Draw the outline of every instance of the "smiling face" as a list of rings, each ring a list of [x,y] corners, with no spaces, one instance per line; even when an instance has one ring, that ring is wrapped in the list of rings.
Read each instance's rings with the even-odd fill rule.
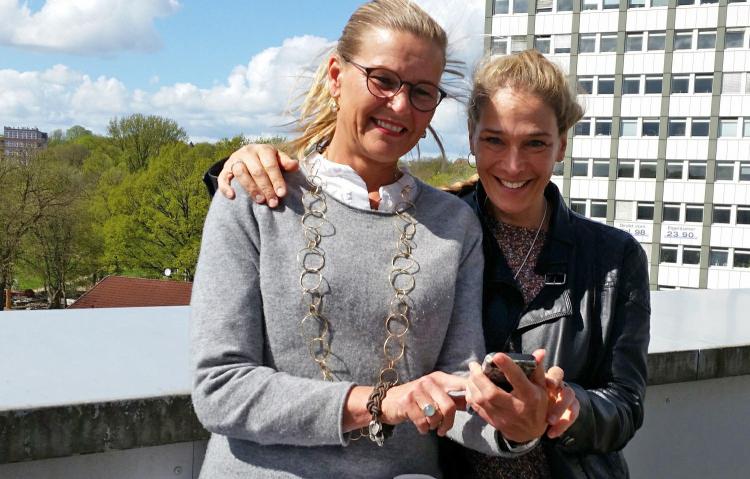
[[[412,106],[409,99],[410,86],[404,85],[394,97],[388,99],[378,98],[368,91],[366,74],[355,65],[333,56],[329,62],[329,83],[331,94],[339,106],[336,123],[336,130],[327,152],[328,157],[333,161],[349,164],[361,174],[373,165],[392,169],[398,159],[414,147],[431,121],[434,111],[422,112]],[[383,68],[393,71],[404,81],[412,83],[425,82],[439,84],[444,66],[444,53],[438,45],[409,33],[383,29],[372,29],[363,36],[359,50],[351,61],[368,68]]]
[[[567,139],[564,133],[560,135],[554,111],[538,96],[520,89],[504,87],[496,91],[482,107],[478,121],[470,133],[470,143],[477,160],[477,167],[481,182],[493,206],[493,212],[498,219],[508,224],[536,228],[544,215],[544,189],[550,180],[555,162],[563,160]]]

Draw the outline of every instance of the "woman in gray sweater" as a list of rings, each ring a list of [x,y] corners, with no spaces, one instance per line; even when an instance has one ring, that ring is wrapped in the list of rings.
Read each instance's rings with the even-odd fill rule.
[[[435,109],[446,93],[438,86],[445,67],[446,35],[433,19],[408,0],[378,0],[361,6],[350,18],[334,51],[319,68],[313,87],[300,109],[299,136],[291,145],[296,153],[307,152],[300,171],[286,177],[288,192],[283,207],[273,210],[249,201],[231,201],[217,194],[207,216],[192,297],[192,354],[195,378],[193,400],[198,418],[212,434],[200,477],[391,477],[409,472],[439,476],[435,431],[486,453],[499,453],[495,432],[478,417],[458,412],[464,403],[453,392],[467,390],[467,379],[451,374],[464,371],[483,354],[481,316],[482,266],[481,230],[471,209],[458,198],[432,188],[397,168],[397,159],[413,148],[427,130]],[[517,417],[520,441],[540,436],[546,426],[548,397],[541,367],[530,382],[510,363],[507,372],[525,412]],[[247,196],[242,188],[235,188],[240,198]]]

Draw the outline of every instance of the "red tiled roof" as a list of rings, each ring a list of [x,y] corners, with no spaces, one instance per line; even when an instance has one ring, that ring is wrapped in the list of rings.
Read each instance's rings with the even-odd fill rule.
[[[69,308],[103,308],[126,307],[167,306],[189,305],[192,288],[192,283],[167,280],[146,279],[117,276],[107,276],[74,302]]]

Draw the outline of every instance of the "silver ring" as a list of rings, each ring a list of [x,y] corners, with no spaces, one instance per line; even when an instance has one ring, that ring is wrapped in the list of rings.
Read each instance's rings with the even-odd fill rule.
[[[436,407],[433,404],[429,403],[422,407],[422,411],[425,417],[429,418],[435,415],[437,411]]]
[[[229,170],[229,172],[233,174],[234,174],[233,169],[236,165],[242,162],[241,160],[236,160],[230,165]]]

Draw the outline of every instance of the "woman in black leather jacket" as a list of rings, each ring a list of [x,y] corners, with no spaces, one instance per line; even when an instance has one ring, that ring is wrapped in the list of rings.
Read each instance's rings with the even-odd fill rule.
[[[516,55],[488,58],[476,71],[469,109],[469,134],[472,155],[476,157],[479,179],[452,188],[472,206],[483,225],[485,262],[483,322],[487,351],[511,351],[529,353],[540,348],[546,349],[545,367],[558,366],[564,370],[568,388],[572,388],[580,406],[578,419],[560,428],[551,427],[538,448],[518,459],[493,458],[446,444],[444,459],[446,474],[451,477],[574,478],[628,478],[628,470],[621,451],[642,423],[650,313],[647,261],[643,249],[628,233],[581,216],[567,208],[557,187],[550,181],[554,164],[564,159],[568,131],[584,114],[561,71],[537,52],[528,51]],[[274,190],[283,185],[279,174],[268,179],[258,165],[262,159],[239,155],[228,162],[218,185],[227,184],[227,172],[243,161],[254,167],[241,179],[254,197],[262,195],[275,204]],[[478,401],[490,409],[496,398],[487,393]],[[275,159],[262,162],[276,168]]]

